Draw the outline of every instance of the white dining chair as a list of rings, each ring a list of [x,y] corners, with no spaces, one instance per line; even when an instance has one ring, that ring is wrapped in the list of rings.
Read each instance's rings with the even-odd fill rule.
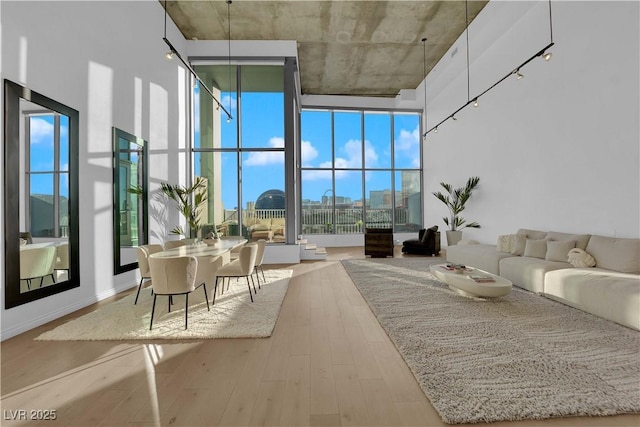
[[[20,280],[26,280],[29,291],[31,288],[31,280],[40,278],[40,287],[42,287],[44,278],[50,276],[55,284],[54,269],[54,265],[56,257],[56,246],[48,246],[20,251]]]
[[[254,280],[253,279],[253,273],[255,265],[258,248],[257,243],[250,243],[240,247],[238,258],[220,267],[216,273],[213,296],[213,304],[215,304],[215,299],[218,287],[218,280],[222,278],[222,283],[221,292],[224,288],[225,277],[230,283],[230,278],[234,277],[237,278],[244,277],[246,280],[251,300],[253,303],[253,298],[249,281],[250,279],[253,286],[254,293],[257,293]]]
[[[137,291],[135,300],[133,305],[136,305],[139,297],[140,291],[145,280],[150,280],[151,278],[148,260],[149,256],[154,253],[159,252],[163,250],[163,246],[159,244],[150,244],[148,245],[142,245],[136,248],[137,259],[141,277]]]
[[[197,258],[192,256],[180,256],[182,257],[148,258],[151,276],[152,288],[154,292],[154,296],[150,322],[150,331],[152,328],[157,295],[165,295],[169,297],[168,311],[170,312],[171,308],[171,298],[175,295],[185,295],[185,329],[188,329],[188,318],[189,294],[198,288],[203,287],[208,310],[210,310],[206,286],[204,282],[199,284],[196,282],[198,263]]]
[[[56,259],[54,267],[54,270],[66,270],[68,278],[70,268],[69,261],[69,242],[64,242],[56,246]]]
[[[259,289],[261,289],[260,283],[260,279],[259,270],[262,275],[262,279],[265,284],[266,282],[264,271],[262,265],[264,260],[264,256],[266,243],[266,240],[261,239],[256,242],[257,246],[257,251],[255,264],[254,269],[254,274],[255,274]]]

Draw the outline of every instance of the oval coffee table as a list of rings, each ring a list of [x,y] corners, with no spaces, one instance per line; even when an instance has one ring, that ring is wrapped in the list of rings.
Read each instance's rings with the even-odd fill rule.
[[[452,271],[447,269],[445,264],[430,265],[430,271],[436,278],[448,284],[451,289],[461,294],[466,296],[486,298],[493,298],[507,295],[511,292],[512,286],[512,282],[504,278],[473,267],[466,267],[464,271],[458,272]],[[485,281],[481,279],[473,280],[472,276],[490,278]]]

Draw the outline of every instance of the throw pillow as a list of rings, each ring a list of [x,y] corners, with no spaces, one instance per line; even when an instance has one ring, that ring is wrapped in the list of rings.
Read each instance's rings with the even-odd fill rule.
[[[594,267],[596,264],[595,258],[585,251],[579,248],[575,248],[570,250],[567,257],[569,263],[578,268],[590,267]]]
[[[502,252],[509,253],[513,248],[509,246],[509,236],[507,235],[499,235],[497,241],[497,250],[498,252]]]
[[[576,246],[576,241],[572,240],[568,241],[547,241],[547,249],[545,257],[545,260],[561,262],[568,262],[567,256],[570,250]]]
[[[499,235],[497,243],[497,250],[500,252],[511,253],[514,249],[514,248],[518,234],[509,234],[507,235]],[[527,235],[520,234],[524,237]]]
[[[526,236],[523,234],[519,234],[519,233],[514,235],[514,242],[512,250],[510,252],[511,255],[522,256],[524,253],[524,251],[526,243]]]
[[[543,239],[526,239],[524,254],[525,257],[531,257],[544,259],[547,251],[547,240]]]

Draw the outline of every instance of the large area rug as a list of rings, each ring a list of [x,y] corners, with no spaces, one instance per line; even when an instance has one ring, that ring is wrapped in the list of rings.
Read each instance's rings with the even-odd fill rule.
[[[208,312],[202,287],[191,293],[189,298],[188,329],[184,330],[184,296],[175,296],[171,313],[167,312],[168,306],[167,297],[160,295],[157,299],[153,328],[150,332],[149,327],[153,297],[149,288],[142,289],[137,305],[134,305],[135,293],[100,308],[93,312],[72,320],[38,336],[37,340],[138,340],[161,339],[190,339],[264,337],[270,336],[275,326],[288,285],[292,273],[291,269],[265,270],[266,281],[254,296],[254,303],[251,302],[245,280],[241,277],[237,283],[232,278],[230,288],[221,295],[216,296],[215,304]],[[212,289],[208,291],[210,301],[212,297]]]
[[[464,297],[452,291],[428,272],[430,260],[424,258],[398,259],[344,260],[343,265],[413,372],[423,390],[445,422],[450,424],[548,418],[566,416],[598,416],[640,412],[640,333],[619,325],[515,287],[509,296],[493,300]]]

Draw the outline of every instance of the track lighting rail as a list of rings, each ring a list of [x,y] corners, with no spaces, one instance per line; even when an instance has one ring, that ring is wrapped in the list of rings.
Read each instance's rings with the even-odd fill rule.
[[[182,63],[189,71],[195,79],[199,82],[201,87],[211,96],[213,100],[217,105],[220,108],[227,114],[228,119],[232,119],[232,115],[230,113],[221,103],[203,81],[199,77],[195,71],[182,57],[166,37],[163,37],[164,42],[169,46],[170,52],[174,54]]]
[[[463,105],[451,114],[429,129],[423,134],[423,138],[429,133],[433,131],[437,132],[437,128],[448,120],[450,119],[457,120],[454,116],[470,104],[477,106],[478,99],[484,95],[509,77],[520,72],[520,70],[530,62],[536,58],[541,57],[548,61],[551,54],[547,51],[555,44],[551,42],[542,49],[533,55],[517,67],[510,71],[503,77],[485,90],[473,98],[469,100]]]

